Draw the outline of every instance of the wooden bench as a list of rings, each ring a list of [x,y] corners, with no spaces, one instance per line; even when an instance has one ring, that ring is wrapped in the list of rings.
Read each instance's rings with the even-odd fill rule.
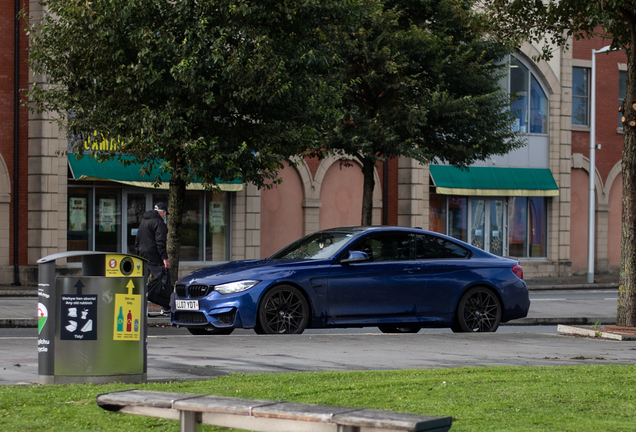
[[[452,417],[436,417],[379,410],[250,399],[183,393],[129,390],[97,395],[97,404],[107,410],[163,418],[180,420],[180,432],[200,432],[203,424],[207,424],[253,431],[274,432],[392,432],[416,431],[443,432],[450,430]]]

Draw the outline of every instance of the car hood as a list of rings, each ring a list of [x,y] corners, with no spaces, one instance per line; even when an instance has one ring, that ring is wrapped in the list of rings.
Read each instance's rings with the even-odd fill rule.
[[[215,285],[242,280],[247,280],[252,279],[263,280],[280,277],[308,267],[315,268],[320,265],[331,262],[324,260],[275,260],[265,259],[263,260],[256,260],[234,261],[222,265],[203,268],[197,270],[178,280],[176,284],[192,284]]]

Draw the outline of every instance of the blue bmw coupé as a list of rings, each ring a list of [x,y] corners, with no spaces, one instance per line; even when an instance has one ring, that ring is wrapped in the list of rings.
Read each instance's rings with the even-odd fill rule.
[[[236,328],[254,329],[258,334],[300,334],[307,328],[350,327],[377,326],[384,333],[414,333],[425,327],[449,327],[456,332],[495,332],[501,323],[527,316],[530,304],[528,290],[518,261],[493,255],[451,237],[415,228],[378,226],[374,227],[345,227],[325,230],[303,237],[266,259],[231,262],[227,264],[200,269],[177,281],[171,311],[171,325],[186,328],[193,334],[229,334]]]

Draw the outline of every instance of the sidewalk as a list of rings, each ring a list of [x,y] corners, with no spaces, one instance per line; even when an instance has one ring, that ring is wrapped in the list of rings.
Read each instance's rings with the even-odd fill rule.
[[[577,316],[564,316],[559,307],[547,303],[549,302],[533,302],[528,317],[510,322],[503,325],[555,325],[559,324],[572,325],[593,325],[597,322],[604,325],[615,324],[615,304],[596,304],[592,302],[581,302],[577,307]],[[37,327],[37,286],[20,287],[0,286],[0,328],[12,328],[19,327],[26,328]],[[594,284],[587,284],[587,276],[578,276],[555,278],[543,278],[525,279],[530,291],[557,290],[618,289],[618,275],[598,275]],[[149,303],[149,311],[148,324],[156,326],[169,326],[169,318],[159,315],[161,307]]]

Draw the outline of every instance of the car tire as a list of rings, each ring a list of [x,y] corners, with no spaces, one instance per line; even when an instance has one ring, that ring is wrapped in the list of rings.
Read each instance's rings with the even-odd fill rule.
[[[417,326],[401,325],[381,325],[377,327],[383,333],[418,333],[422,327]]]
[[[453,332],[495,332],[501,323],[502,311],[501,302],[495,293],[490,289],[483,287],[475,287],[468,290],[461,298],[458,305],[455,323],[451,328]]]
[[[309,322],[309,307],[307,301],[304,296],[297,288],[287,285],[281,285],[271,289],[265,293],[259,305],[255,330],[259,334],[302,334]]]
[[[225,328],[203,327],[190,327],[186,329],[193,335],[230,335],[234,330],[234,328]]]

